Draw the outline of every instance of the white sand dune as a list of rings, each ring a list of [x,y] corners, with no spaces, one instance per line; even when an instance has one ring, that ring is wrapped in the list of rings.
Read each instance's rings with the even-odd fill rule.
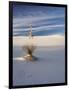
[[[48,49],[50,48],[45,49],[47,48],[41,48],[43,49],[39,48],[39,50],[37,47],[35,54],[36,57],[38,58],[37,61],[32,61],[34,62],[30,61],[28,62],[25,60],[23,59],[22,61],[22,55],[21,57],[19,56],[15,57],[15,60],[13,57],[13,85],[17,86],[18,85],[27,85],[40,84],[44,84],[57,83],[61,83],[65,82],[65,56],[64,49],[63,47],[59,47],[58,50],[56,46],[55,50],[53,46],[52,48]],[[17,54],[19,50],[17,50],[16,54]]]
[[[64,45],[65,40],[64,36],[56,35],[52,36],[34,36],[33,39],[29,41],[28,37],[24,37],[20,36],[13,37],[13,42],[14,46],[13,49],[13,84],[14,86],[21,85],[27,85],[40,84],[44,84],[59,83],[64,83],[65,81],[65,43]],[[23,57],[24,56],[24,52],[25,52],[22,48],[23,45],[31,43],[31,41],[33,41],[33,44],[37,46],[38,46],[35,51],[34,53],[34,57],[35,56],[38,58],[37,61],[32,62],[32,61],[27,62]],[[45,46],[47,47],[42,47]]]
[[[28,38],[30,37],[22,36],[17,36],[13,37],[13,45],[16,46],[23,46],[23,45],[32,43],[36,46],[60,46],[64,45],[65,41],[65,37],[60,35],[52,35],[50,36],[35,36],[31,39]]]

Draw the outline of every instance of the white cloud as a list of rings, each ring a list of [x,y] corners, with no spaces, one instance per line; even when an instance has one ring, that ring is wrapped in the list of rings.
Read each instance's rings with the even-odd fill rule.
[[[45,16],[40,16],[32,17],[34,16],[26,17],[13,18],[13,29],[15,27],[28,26],[28,24],[34,22],[32,23],[36,23],[38,21],[42,20],[46,20],[50,19],[61,18],[65,16],[63,15],[58,16],[60,15],[55,16],[57,15],[51,16],[43,15]]]
[[[50,25],[44,26],[33,28],[32,29],[33,33],[34,32],[42,31],[43,29],[46,30],[50,30],[55,28],[64,27],[66,25],[62,24],[57,24],[55,25]],[[17,28],[19,29],[13,29],[13,33],[16,33],[16,31],[29,31],[29,28],[25,29],[20,28],[22,29]]]

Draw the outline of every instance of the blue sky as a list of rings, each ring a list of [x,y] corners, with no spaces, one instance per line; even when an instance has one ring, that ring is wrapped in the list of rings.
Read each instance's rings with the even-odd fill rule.
[[[42,36],[46,35],[44,36],[51,35],[58,35],[56,34],[60,35],[64,35],[65,31],[65,20],[64,22],[65,18],[65,8],[61,7],[57,7],[45,6],[40,6],[24,5],[18,5],[14,4],[13,7],[13,36],[25,36],[27,35],[29,30],[30,30],[29,25],[31,22],[32,26],[32,34],[38,36]]]

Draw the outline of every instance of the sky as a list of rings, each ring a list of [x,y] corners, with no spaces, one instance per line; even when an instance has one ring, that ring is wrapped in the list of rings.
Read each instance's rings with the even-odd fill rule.
[[[32,24],[32,35],[37,36],[41,36],[56,35],[64,35],[65,33],[65,8],[63,7],[59,7],[43,6],[38,6],[28,5],[20,4],[22,5],[13,4],[13,36],[27,36],[30,29],[30,24]]]

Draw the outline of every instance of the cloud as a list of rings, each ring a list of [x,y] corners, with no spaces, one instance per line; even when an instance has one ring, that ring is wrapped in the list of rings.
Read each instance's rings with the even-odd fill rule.
[[[32,24],[32,31],[33,33],[37,32],[44,31],[44,33],[45,31],[44,36],[46,32],[45,32],[47,30],[51,30],[55,29],[55,30],[60,29],[60,31],[59,31],[60,33],[62,28],[64,32],[65,23],[64,25],[64,15],[42,15],[40,16],[36,16],[32,17],[34,16],[31,16],[27,17],[29,16],[23,17],[19,17],[13,18],[13,34],[14,36],[19,35],[26,35],[26,32],[30,30],[29,25],[31,22]],[[63,22],[60,20],[61,18],[63,21]],[[54,35],[54,30],[53,32]]]
[[[35,32],[41,31],[42,29],[49,30],[56,28],[62,28],[66,25],[62,24],[57,24],[53,25],[50,25],[38,27],[33,28],[32,26],[32,31]],[[21,29],[17,28],[19,29],[14,29],[14,31],[12,32],[19,31],[29,31],[31,29],[27,28],[26,29],[20,28]]]
[[[61,16],[57,15],[56,16],[54,15],[52,16],[48,15],[50,16],[45,15],[43,16],[38,16],[34,17],[36,16],[32,17],[34,16],[27,17],[23,17],[19,18],[21,17],[17,18],[13,18],[13,29],[15,27],[28,26],[29,23],[34,23],[39,22],[43,20],[49,20],[54,19],[63,18],[65,16],[63,15],[59,15]]]

